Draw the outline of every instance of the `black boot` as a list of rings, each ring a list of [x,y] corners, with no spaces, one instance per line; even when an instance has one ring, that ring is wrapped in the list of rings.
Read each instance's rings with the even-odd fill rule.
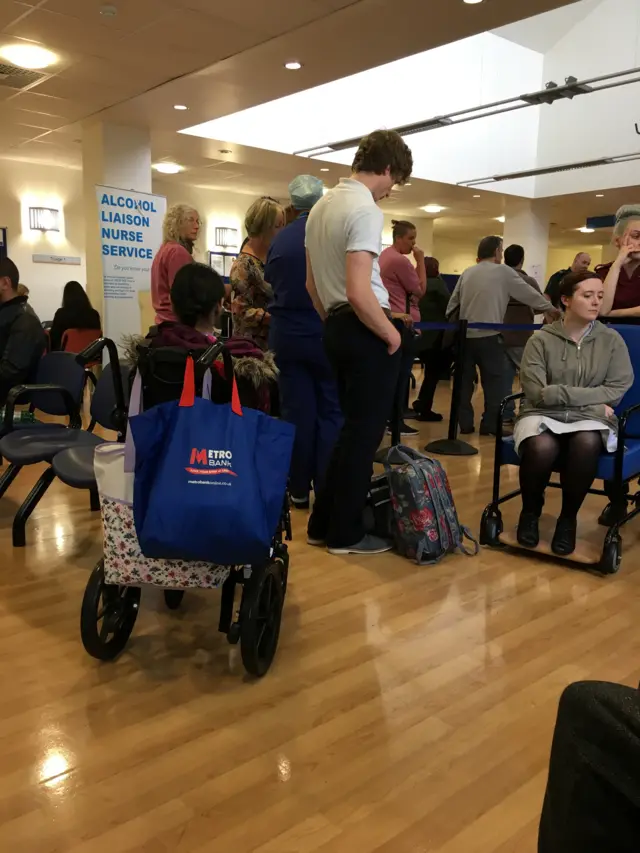
[[[523,511],[520,516],[517,531],[517,537],[518,543],[524,547],[531,548],[535,548],[539,543],[539,516],[533,513]]]
[[[553,553],[559,556],[568,556],[574,552],[576,546],[577,518],[567,518],[559,517],[551,545],[551,549]]]

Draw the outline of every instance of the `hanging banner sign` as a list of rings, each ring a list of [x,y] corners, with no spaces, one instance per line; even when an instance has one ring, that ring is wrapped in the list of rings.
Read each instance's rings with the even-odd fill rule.
[[[162,243],[162,224],[166,209],[166,198],[162,196],[96,185],[103,268],[104,310],[103,327],[105,335],[112,338],[120,348],[124,337],[143,333],[141,304],[149,301],[151,267],[154,256]]]

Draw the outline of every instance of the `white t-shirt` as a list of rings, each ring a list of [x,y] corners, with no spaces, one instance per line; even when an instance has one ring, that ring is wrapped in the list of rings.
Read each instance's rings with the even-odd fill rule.
[[[355,179],[341,179],[336,187],[328,191],[312,209],[307,220],[305,243],[309,254],[317,291],[325,311],[348,302],[346,292],[346,254],[351,252],[366,251],[373,255],[372,279],[371,283],[372,289],[381,307],[389,309],[389,295],[382,282],[378,258],[381,248],[381,237],[383,225],[383,214],[376,204],[369,189]]]

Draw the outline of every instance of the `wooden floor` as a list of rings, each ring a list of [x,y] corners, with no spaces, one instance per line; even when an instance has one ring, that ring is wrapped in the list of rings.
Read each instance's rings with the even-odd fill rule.
[[[296,513],[289,586],[279,651],[271,672],[259,683],[245,679],[238,652],[216,631],[219,593],[189,593],[180,612],[166,611],[160,594],[144,589],[140,616],[127,651],[114,664],[100,664],[86,655],[79,641],[80,603],[88,575],[101,553],[100,518],[88,511],[88,497],[55,483],[28,524],[28,547],[12,550],[9,521],[38,472],[21,475],[0,504],[0,846],[2,853],[223,853],[534,853],[554,717],[560,692],[571,680],[596,678],[637,684],[640,677],[640,615],[639,522],[624,530],[624,560],[619,576],[602,579],[537,556],[483,550],[476,559],[452,555],[434,568],[419,568],[396,556],[334,559],[304,543],[305,517]],[[477,532],[481,511],[489,497],[492,462],[491,441],[475,439],[482,450],[477,457],[444,458],[462,521]],[[419,446],[446,433],[445,425],[423,425]],[[584,518],[592,527],[603,500],[590,497]],[[439,407],[446,409],[448,396],[444,388]]]

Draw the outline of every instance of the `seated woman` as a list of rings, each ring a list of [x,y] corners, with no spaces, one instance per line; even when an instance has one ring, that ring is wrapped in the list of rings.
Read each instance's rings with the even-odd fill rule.
[[[564,317],[536,333],[526,345],[521,366],[521,384],[525,395],[514,432],[516,450],[521,455],[520,482],[523,505],[517,532],[518,542],[525,547],[536,547],[539,541],[538,522],[544,502],[544,493],[554,469],[559,470],[562,489],[562,508],[551,546],[555,554],[568,557],[575,549],[578,512],[596,475],[598,459],[604,447],[611,452],[617,446],[617,421],[613,410],[633,383],[633,371],[625,342],[615,330],[597,321],[604,295],[602,283],[592,271],[567,274],[561,285],[561,301],[565,308]]]
[[[163,347],[178,347],[194,351],[205,350],[216,341],[215,332],[225,296],[225,286],[220,276],[209,266],[198,263],[192,263],[177,270],[171,290],[171,305],[177,321],[165,321],[151,328],[143,343],[153,349]],[[273,410],[272,391],[277,375],[273,358],[246,339],[232,338],[225,343],[234,360],[234,367],[241,401],[245,406],[269,412]]]
[[[62,339],[65,332],[70,329],[85,329],[101,331],[101,320],[98,311],[94,309],[85,290],[79,282],[73,280],[66,283],[63,291],[62,306],[55,313],[50,332],[50,346],[52,350],[60,350],[62,346]]]

